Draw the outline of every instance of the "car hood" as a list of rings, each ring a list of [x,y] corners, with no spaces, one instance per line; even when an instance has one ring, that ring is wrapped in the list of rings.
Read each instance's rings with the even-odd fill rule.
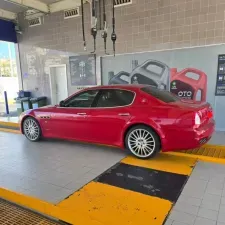
[[[44,109],[49,108],[54,108],[56,106],[52,105],[46,105],[48,106],[44,106],[38,109],[46,108]]]
[[[31,110],[31,111],[38,112],[43,112],[44,111],[45,112],[56,107],[57,106],[51,105],[47,105],[49,106],[43,106],[43,107]]]

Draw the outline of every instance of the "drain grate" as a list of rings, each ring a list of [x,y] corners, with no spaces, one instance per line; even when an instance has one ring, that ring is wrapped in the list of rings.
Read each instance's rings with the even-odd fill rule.
[[[195,155],[206,156],[215,158],[219,158],[224,159],[225,157],[225,148],[223,146],[219,147],[209,146],[203,146],[203,147],[196,149],[184,151],[181,152],[183,153]]]
[[[43,216],[38,214],[31,211],[10,203],[4,200],[0,199],[0,225],[57,225],[62,224],[47,218]]]

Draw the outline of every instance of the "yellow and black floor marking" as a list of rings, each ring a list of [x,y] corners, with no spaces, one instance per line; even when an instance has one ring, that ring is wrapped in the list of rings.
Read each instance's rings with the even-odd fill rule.
[[[102,183],[111,185],[117,187],[147,195],[156,197],[167,200],[171,202],[176,202],[177,199],[182,189],[188,178],[188,175],[183,175],[152,169],[130,165],[122,163],[118,164],[111,169],[96,179],[96,181]]]
[[[162,225],[164,222],[172,206],[176,201],[180,194],[196,162],[196,159],[175,156],[160,154],[159,156],[151,160],[142,161],[132,157],[127,157],[120,163],[116,165],[82,188],[57,205],[61,209],[75,213],[77,218],[84,215],[89,219],[88,224],[117,225],[117,224],[130,225],[145,225],[147,220],[150,225]]]
[[[69,224],[82,225],[116,225],[120,224],[127,225],[146,225],[146,223],[153,225],[162,225],[183,188],[197,160],[192,158],[176,156],[165,154],[159,154],[156,158],[149,160],[141,160],[131,157],[127,157],[95,179],[67,198],[56,205],[51,204],[35,198],[0,188],[0,197],[36,211],[48,216]],[[29,221],[29,216],[32,222],[32,215],[25,217],[21,217]],[[50,224],[40,220],[40,225]],[[33,223],[23,223],[26,225]]]

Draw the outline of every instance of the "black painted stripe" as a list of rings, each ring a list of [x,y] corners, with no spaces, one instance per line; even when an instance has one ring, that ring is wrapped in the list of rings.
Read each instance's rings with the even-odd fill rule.
[[[126,189],[144,194],[161,198],[168,200],[172,202],[176,202],[189,176],[172,173],[141,167],[134,166],[122,163],[119,163],[98,177],[95,181],[125,189]]]

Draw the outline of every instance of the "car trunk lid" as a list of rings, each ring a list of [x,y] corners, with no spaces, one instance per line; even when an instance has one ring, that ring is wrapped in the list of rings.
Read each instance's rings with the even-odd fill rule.
[[[168,104],[175,107],[176,107],[182,110],[186,110],[190,112],[193,112],[194,118],[194,124],[199,127],[205,124],[210,120],[213,118],[213,110],[210,104],[206,102],[202,103],[203,102],[198,102],[183,100],[179,101],[173,102]]]

